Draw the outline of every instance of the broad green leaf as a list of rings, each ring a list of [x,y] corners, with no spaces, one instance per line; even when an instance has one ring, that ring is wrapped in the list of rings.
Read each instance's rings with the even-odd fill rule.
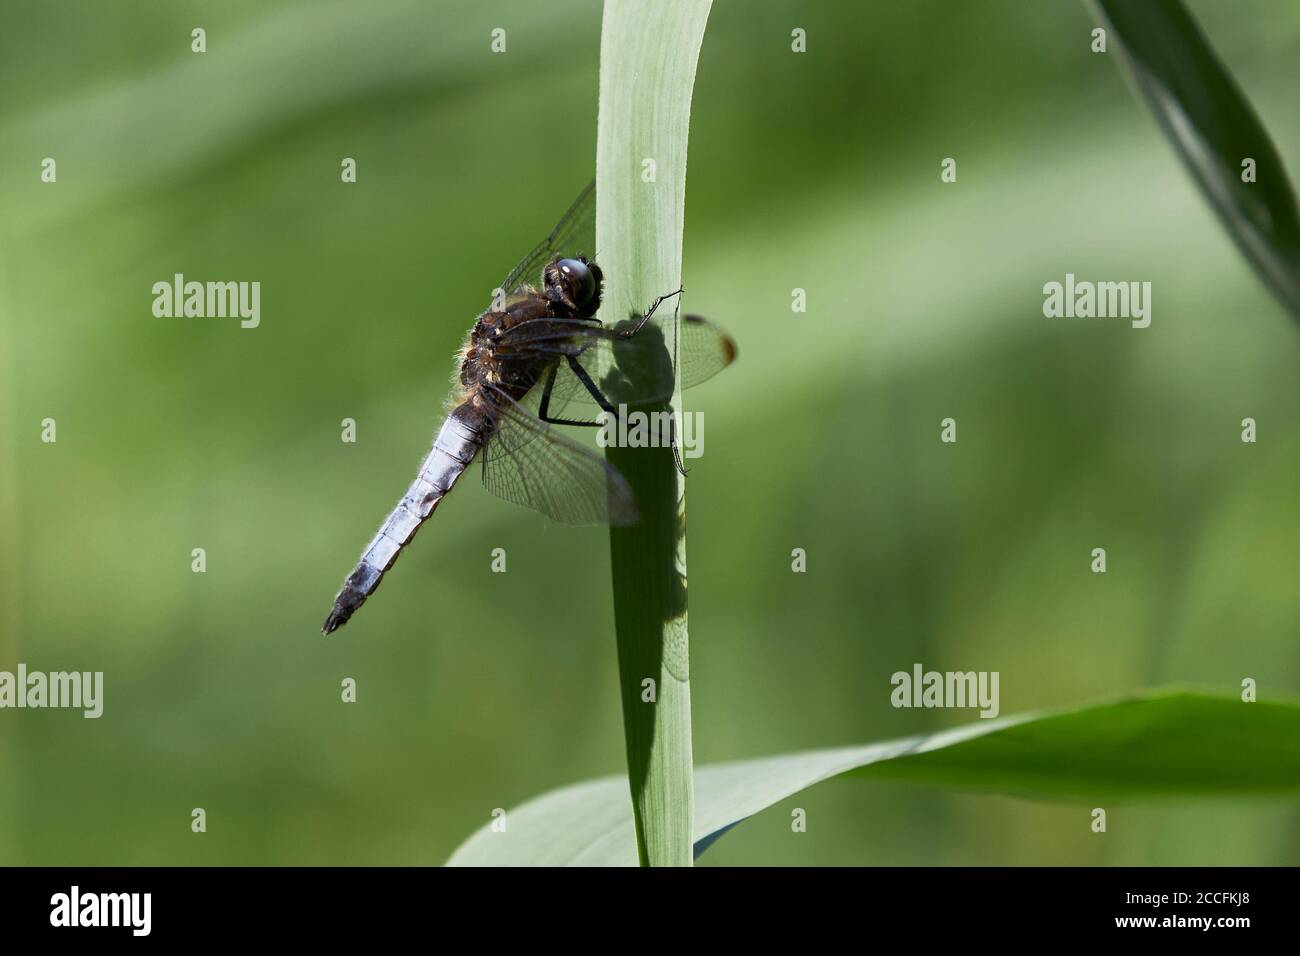
[[[1179,0],[1131,2],[1124,0],[1093,0],[1093,8],[1108,34],[1108,51],[1120,54],[1135,87],[1145,101],[1233,239],[1263,279],[1294,316],[1300,319],[1300,216],[1284,164],[1257,115]],[[1254,182],[1243,181],[1243,163],[1254,161]]]
[[[695,70],[711,0],[679,0],[649,4],[634,0],[606,0],[602,25],[597,163],[597,249],[606,280],[602,320],[612,325],[680,286],[687,143]],[[641,514],[634,528],[611,528],[610,543],[620,682],[629,773],[619,810],[631,833],[635,818],[633,851],[644,865],[692,865],[692,758],[686,601],[684,495],[669,448],[609,449],[607,458],[629,481]],[[674,392],[672,406],[680,409],[680,391]],[[630,784],[632,803],[627,806],[625,789]]]
[[[840,776],[883,777],[1042,799],[1085,802],[1220,795],[1263,796],[1300,793],[1300,704],[1253,702],[1181,691],[1165,691],[1075,708],[1015,715],[932,734],[870,745],[820,750],[697,768],[695,779],[695,854],[743,820],[819,782]],[[632,865],[638,859],[624,780],[608,778],[553,791],[508,812],[506,831],[479,830],[453,854],[448,865]]]

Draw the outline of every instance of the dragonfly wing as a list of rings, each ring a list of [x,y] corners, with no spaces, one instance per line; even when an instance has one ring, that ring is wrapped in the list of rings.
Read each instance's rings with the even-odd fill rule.
[[[703,317],[691,314],[684,315],[679,330],[679,353],[683,388],[689,388],[704,382],[733,363],[738,353],[734,340],[722,329]]]
[[[593,180],[580,194],[549,235],[524,257],[507,276],[501,287],[508,298],[527,285],[539,283],[543,266],[554,257],[572,257],[583,254],[593,258],[595,241],[595,184]]]
[[[637,523],[638,515],[633,496],[624,478],[602,458],[558,433],[502,392],[492,389],[489,394],[493,404],[491,431],[483,456],[482,469],[484,487],[496,496],[543,513],[557,522],[569,524],[613,524],[621,527]]]
[[[503,338],[513,351],[546,355],[558,361],[549,407],[553,417],[582,417],[590,413],[560,416],[557,412],[573,401],[593,407],[599,404],[589,388],[566,362],[573,355],[595,385],[612,402],[632,405],[651,404],[668,400],[672,393],[671,361],[665,362],[676,339],[683,388],[690,388],[709,379],[736,360],[736,343],[722,329],[700,316],[688,314],[678,319],[672,316],[652,319],[632,336],[625,334],[636,326],[631,320],[613,328],[582,321],[522,323]],[[539,405],[545,379],[529,395],[531,407]]]

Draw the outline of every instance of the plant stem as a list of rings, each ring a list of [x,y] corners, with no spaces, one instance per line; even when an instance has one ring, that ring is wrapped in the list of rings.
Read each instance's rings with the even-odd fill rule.
[[[680,287],[688,128],[695,71],[711,0],[606,0],[602,26],[597,163],[597,253],[606,278],[603,320],[611,325]],[[692,865],[693,788],[685,565],[684,492],[670,448],[609,448],[607,458],[629,481],[642,516],[636,527],[611,529],[611,558],[621,694],[630,783],[639,856],[642,865]],[[680,408],[680,382],[678,378],[670,406]]]

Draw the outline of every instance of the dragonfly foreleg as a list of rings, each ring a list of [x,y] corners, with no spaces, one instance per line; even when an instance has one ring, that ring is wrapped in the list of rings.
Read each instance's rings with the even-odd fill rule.
[[[649,308],[641,317],[633,328],[623,334],[630,336],[635,335],[653,316],[658,307],[666,300],[679,295],[684,291],[684,286],[675,291],[664,295],[658,296],[651,304]]]

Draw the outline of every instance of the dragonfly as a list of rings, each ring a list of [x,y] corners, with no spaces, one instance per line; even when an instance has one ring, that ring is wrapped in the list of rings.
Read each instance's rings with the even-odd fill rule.
[[[638,521],[637,507],[627,481],[613,466],[554,426],[598,427],[620,412],[613,406],[665,406],[672,396],[678,363],[684,388],[706,380],[736,360],[736,344],[726,333],[702,317],[659,308],[683,290],[660,295],[647,309],[609,327],[596,318],[602,304],[604,274],[594,258],[595,182],[586,187],[548,236],[523,258],[494,292],[492,304],[477,319],[459,353],[448,411],[416,476],[346,578],[321,631],[328,635],[343,626],[374,592],[403,551],[477,457],[485,488],[493,495],[540,512],[561,523],[631,525]]]

